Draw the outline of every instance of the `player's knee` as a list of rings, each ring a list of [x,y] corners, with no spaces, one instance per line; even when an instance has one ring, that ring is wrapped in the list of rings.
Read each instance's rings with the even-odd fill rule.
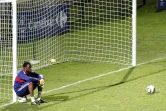
[[[34,86],[34,83],[32,82],[30,82],[28,86]]]
[[[39,82],[33,79],[29,79],[28,82],[31,83],[35,84]]]

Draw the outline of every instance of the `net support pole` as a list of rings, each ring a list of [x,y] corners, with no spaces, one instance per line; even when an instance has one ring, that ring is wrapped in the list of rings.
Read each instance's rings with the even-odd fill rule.
[[[40,61],[36,59],[36,54],[35,41],[36,40],[34,34],[34,0],[32,0],[32,13],[33,11],[32,16],[33,28],[32,27],[33,32],[33,36],[32,40],[33,38],[32,43],[32,47],[33,59],[31,60],[30,61],[31,64],[36,64],[40,63]]]
[[[33,60],[36,60],[36,56],[35,43],[34,30],[34,13],[35,15],[34,10],[34,3],[33,2],[35,1],[32,0],[32,13],[33,11],[32,16],[33,28],[32,27],[33,31],[33,36],[32,40],[33,38],[32,44],[33,58]]]
[[[81,5],[81,18],[84,19],[85,13],[85,1],[83,0],[81,0],[80,7]]]
[[[12,27],[13,25],[12,29],[13,27],[12,32],[12,44],[13,58],[13,73],[12,71],[13,77],[13,87],[14,85],[14,81],[17,74],[17,5],[16,0],[12,0]],[[13,88],[13,102],[16,102],[17,101],[17,97],[15,92]]]
[[[146,0],[143,0],[143,5],[146,5]]]
[[[132,66],[136,66],[136,14],[137,6],[136,8],[137,4],[136,6],[137,0],[132,0]]]

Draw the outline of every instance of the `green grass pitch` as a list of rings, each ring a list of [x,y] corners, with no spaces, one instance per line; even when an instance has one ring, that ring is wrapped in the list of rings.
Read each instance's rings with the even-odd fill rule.
[[[109,64],[87,63],[70,62],[56,65],[54,65],[37,70],[37,72],[42,73],[45,77],[46,82],[43,93],[43,99],[48,100],[48,103],[37,106],[31,106],[30,102],[23,104],[19,103],[15,103],[11,105],[4,107],[0,108],[0,111],[60,111],[165,111],[166,107],[166,98],[165,100],[166,92],[166,44],[165,40],[166,34],[166,11],[155,13],[156,8],[153,8],[154,2],[153,3],[148,0],[148,5],[141,8],[137,12],[137,62],[138,66],[134,68],[126,69],[118,72],[112,73],[111,72],[121,69],[125,68],[126,66],[113,65]],[[147,94],[145,89],[150,84],[154,85],[156,89],[156,93],[152,94]],[[106,74],[109,72],[112,74],[105,76],[100,77],[93,79],[89,80],[86,79],[98,76],[99,75]],[[87,80],[88,81],[83,82],[83,80]],[[65,85],[71,85],[68,87]],[[150,61],[152,62],[145,62]]]

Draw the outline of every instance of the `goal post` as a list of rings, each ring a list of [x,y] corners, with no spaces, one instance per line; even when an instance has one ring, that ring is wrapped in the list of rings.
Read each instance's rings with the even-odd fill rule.
[[[85,2],[86,3],[81,3],[78,1],[73,4],[74,5],[70,7],[70,13],[73,15],[69,17],[71,21],[70,27],[70,31],[73,33],[69,33],[69,37],[65,39],[67,40],[66,50],[67,60],[72,61],[94,62],[127,65],[131,65],[135,66],[136,64],[136,28],[136,1],[132,0],[117,0],[113,1],[107,0],[84,0],[81,2]],[[85,5],[80,5],[80,4],[84,4]]]
[[[132,66],[136,66],[136,30],[137,32],[136,27],[137,23],[136,22],[137,8],[137,0],[132,0]]]
[[[118,65],[131,66],[136,66],[136,11],[137,5],[136,0],[0,0],[0,98],[6,97],[13,102],[16,102],[17,97],[14,92],[12,86],[14,82],[14,79],[17,73],[22,67],[22,63],[25,61],[37,60],[33,66],[34,69],[38,69],[50,65],[49,60],[55,58],[58,63],[67,62],[65,61],[74,62],[101,63],[114,64]]]
[[[8,103],[16,102],[16,95],[13,89],[13,85],[15,77],[17,73],[17,16],[16,5],[16,1],[14,0],[0,0],[0,82],[0,99],[2,104],[0,104],[0,106],[4,103],[10,102]]]
[[[132,0],[117,0],[115,1],[105,0],[44,0],[17,0],[18,34],[18,55],[22,59],[20,59],[18,64],[20,64],[25,60],[30,60],[35,59],[40,61],[40,63],[34,65],[35,68],[40,68],[49,65],[48,60],[53,58],[57,60],[59,63],[67,61],[90,62],[97,62],[126,65],[131,65],[135,66],[136,62],[136,1]],[[25,51],[21,54],[20,50]]]
[[[13,76],[13,85],[14,87],[15,76],[16,78],[17,72],[17,56],[18,58],[17,53],[17,4],[16,0],[12,0],[12,9],[13,7],[12,14],[12,27],[13,25],[12,29],[13,27],[12,32],[12,36],[13,34],[12,39],[12,43],[13,57],[13,74],[12,72]],[[18,101],[17,100],[17,97],[15,92],[13,87],[13,103],[14,102]]]
[[[18,55],[22,59],[20,59],[18,64],[21,64],[24,60],[28,60],[35,59],[40,61],[40,63],[33,65],[38,68],[48,65],[48,60],[53,58],[60,62],[70,61],[87,62],[98,62],[116,64],[127,65],[131,65],[135,66],[136,62],[136,25],[136,1],[132,0],[117,0],[115,1],[103,0],[53,0],[17,0],[18,34]],[[22,54],[20,50],[25,51]]]

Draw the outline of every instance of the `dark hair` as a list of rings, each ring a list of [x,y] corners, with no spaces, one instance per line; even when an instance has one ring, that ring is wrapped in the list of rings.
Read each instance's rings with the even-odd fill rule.
[[[23,66],[23,67],[27,67],[27,65],[30,65],[31,67],[31,63],[30,62],[24,61]]]

